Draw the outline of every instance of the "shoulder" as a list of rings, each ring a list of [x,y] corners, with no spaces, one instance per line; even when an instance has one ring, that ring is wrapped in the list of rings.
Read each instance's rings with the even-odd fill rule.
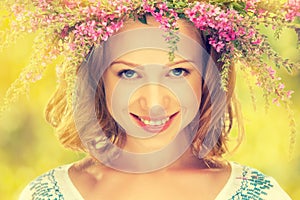
[[[68,179],[68,169],[70,168],[71,164],[67,165],[64,165],[53,169],[41,175],[27,185],[22,192],[19,199],[21,200],[34,199],[32,200],[39,199],[51,199],[60,200],[65,199],[64,196],[63,191],[66,186],[66,184],[69,184]]]
[[[229,180],[227,184],[224,189],[230,192],[230,199],[254,199],[279,200],[289,200],[291,199],[287,194],[280,186],[275,179],[271,177],[264,174],[258,170],[247,166],[241,165],[237,163],[231,162],[232,172]]]

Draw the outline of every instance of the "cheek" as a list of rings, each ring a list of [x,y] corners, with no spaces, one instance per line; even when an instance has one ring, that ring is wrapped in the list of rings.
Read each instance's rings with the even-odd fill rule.
[[[200,76],[192,75],[194,76],[189,77],[186,79],[186,83],[183,87],[179,89],[180,91],[180,98],[183,104],[192,109],[194,109],[198,110],[200,104],[202,92],[202,80]]]
[[[132,94],[135,89],[131,84],[127,84],[121,81],[117,78],[111,77],[113,78],[105,79],[104,81],[105,95],[107,108],[111,115],[115,118],[120,114],[126,112],[128,109],[128,105],[130,98]]]
[[[200,78],[198,79],[190,77],[188,77],[183,81],[179,84],[177,83],[171,84],[170,82],[166,83],[172,91],[176,96],[176,97],[179,101],[183,116],[182,120],[187,124],[187,122],[189,122],[195,117],[198,112],[200,104],[201,90],[201,83]]]

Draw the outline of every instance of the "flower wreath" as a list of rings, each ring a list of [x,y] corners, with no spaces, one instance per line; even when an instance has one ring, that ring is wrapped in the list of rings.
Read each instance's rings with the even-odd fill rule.
[[[34,52],[30,64],[21,72],[20,76],[7,91],[0,108],[0,114],[23,93],[28,91],[30,84],[42,78],[44,71],[49,64],[59,58],[63,59],[62,65],[56,68],[59,79],[64,79],[68,86],[67,94],[70,104],[72,99],[72,92],[75,84],[77,67],[85,58],[91,47],[96,46],[105,41],[122,27],[125,20],[132,17],[146,24],[145,14],[151,14],[161,24],[161,28],[165,31],[165,36],[170,48],[169,55],[172,60],[178,38],[176,34],[179,28],[177,23],[178,19],[185,19],[192,22],[195,27],[203,31],[211,46],[218,52],[222,54],[220,61],[224,63],[221,73],[223,89],[226,90],[229,66],[232,60],[239,63],[243,72],[256,78],[256,84],[263,89],[263,93],[267,107],[272,97],[274,102],[281,102],[289,112],[291,123],[291,146],[293,146],[295,138],[295,124],[293,114],[290,108],[290,98],[293,91],[286,90],[282,81],[276,74],[275,67],[283,67],[289,72],[299,69],[300,64],[291,62],[279,56],[271,47],[266,36],[259,31],[259,25],[272,26],[276,37],[280,36],[280,31],[284,28],[294,29],[298,35],[298,47],[300,47],[300,0],[290,0],[285,3],[274,2],[259,0],[213,0],[201,1],[175,0],[79,0],[2,0],[0,6],[6,9],[7,13],[0,22],[9,24],[9,28],[0,33],[0,49],[15,41],[23,33],[37,33],[34,46]],[[262,58],[267,57],[267,61]]]

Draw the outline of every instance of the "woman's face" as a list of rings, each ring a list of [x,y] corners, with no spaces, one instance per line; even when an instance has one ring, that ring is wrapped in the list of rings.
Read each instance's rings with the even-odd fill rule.
[[[195,117],[199,109],[201,93],[201,84],[202,80],[200,72],[192,61],[187,60],[181,56],[176,54],[173,61],[169,61],[168,51],[156,48],[145,48],[142,47],[128,51],[113,61],[103,75],[107,106],[110,113],[116,122],[126,131],[127,137],[126,143],[124,149],[132,152],[143,153],[161,149],[170,143],[174,137],[190,123]],[[132,30],[136,28],[142,28],[157,25],[150,19],[150,26],[148,21],[148,25],[136,23],[128,24],[122,31]],[[182,23],[180,29],[182,34],[195,39],[195,30],[188,28],[189,24]],[[122,41],[122,45],[132,42],[133,38]]]

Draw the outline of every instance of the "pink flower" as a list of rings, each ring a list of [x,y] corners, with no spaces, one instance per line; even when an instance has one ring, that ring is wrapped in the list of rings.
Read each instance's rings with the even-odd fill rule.
[[[209,44],[213,46],[216,51],[219,52],[224,48],[225,44],[221,41],[218,41],[218,43],[215,39],[209,38]]]
[[[129,9],[128,7],[121,4],[122,5],[118,5],[115,12],[116,13],[120,14],[118,15],[120,16],[127,12]]]
[[[52,8],[51,4],[52,0],[38,0],[38,7],[42,9],[43,11],[47,10],[51,10]]]
[[[278,87],[278,90],[283,90],[285,86],[284,84],[280,83]]]
[[[251,42],[252,44],[257,45],[261,44],[262,40],[259,38],[257,39],[256,40]]]
[[[69,27],[67,24],[63,29],[61,33],[61,37],[64,38],[68,35]]]
[[[280,106],[279,99],[280,98],[275,98],[271,101],[278,106]]]
[[[159,4],[158,3],[158,8],[162,10],[168,10],[167,4],[164,2]]]
[[[76,48],[76,44],[74,43],[70,43],[69,46],[69,47],[73,52]]]
[[[24,11],[24,7],[19,6],[21,5],[14,4],[11,8],[12,11],[18,19],[19,16],[20,18],[21,16],[22,15]]]
[[[285,4],[286,12],[287,12],[285,16],[287,21],[293,21],[296,17],[300,17],[300,1],[298,0],[290,0]]]
[[[70,9],[73,9],[79,6],[80,2],[76,0],[63,0],[63,4]]]
[[[291,95],[295,92],[291,90],[289,92],[288,90],[286,94],[287,98],[291,98]]]
[[[245,35],[246,33],[245,28],[243,27],[239,27],[237,33],[238,36]]]
[[[247,38],[252,38],[256,33],[256,31],[252,28],[250,29],[249,29],[248,33]]]
[[[108,40],[109,36],[110,35],[106,32],[103,32],[101,36],[101,40],[106,41]]]
[[[29,71],[31,72],[28,72],[25,76],[26,79],[31,82],[35,82],[41,79],[42,78],[42,74],[35,72]]]
[[[271,67],[267,68],[267,69],[271,78],[274,79],[275,77],[276,71]]]
[[[160,27],[164,30],[166,31],[172,29],[178,28],[177,21],[179,18],[177,12],[172,9],[173,8],[168,8],[166,3],[159,3],[157,4],[157,8],[159,8],[159,11],[157,11],[155,7],[152,7],[147,4],[147,2],[146,1],[144,6],[145,10],[145,11],[151,13],[151,14],[161,25]]]
[[[209,43],[214,47],[217,52],[221,52],[224,48],[228,49],[232,49],[232,43],[228,43],[237,39],[240,35],[244,35],[246,31],[242,28],[237,27],[237,25],[242,24],[243,19],[237,11],[228,9],[229,10],[221,10],[221,8],[217,6],[201,2],[197,2],[193,7],[185,10],[185,14],[189,19],[198,29],[203,30],[209,35],[217,35],[214,39],[210,39]]]
[[[254,11],[256,7],[256,4],[261,0],[247,0],[246,3],[246,5],[245,10],[250,11]]]
[[[185,11],[185,15],[186,14],[188,18],[193,19],[191,18],[195,18],[196,11],[194,10],[188,9]]]
[[[261,81],[257,81],[256,84],[259,88],[260,87],[263,85]]]
[[[118,21],[120,22],[111,22],[111,29],[114,31],[112,32],[117,32],[123,25],[123,21]]]

